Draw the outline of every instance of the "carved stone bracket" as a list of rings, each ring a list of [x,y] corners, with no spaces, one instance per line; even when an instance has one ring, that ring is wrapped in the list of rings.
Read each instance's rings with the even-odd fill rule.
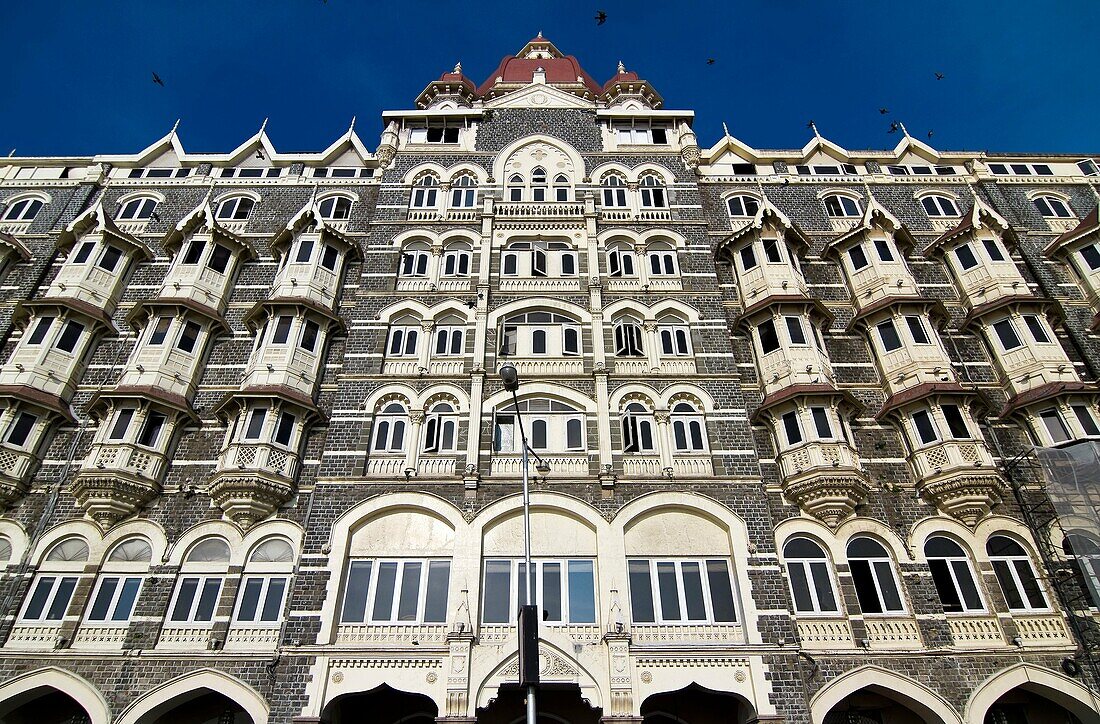
[[[251,473],[228,472],[217,475],[210,484],[209,493],[214,503],[222,509],[227,517],[246,529],[270,516],[293,495],[294,487],[290,480],[280,480]]]
[[[161,485],[154,480],[120,475],[116,472],[111,474],[104,474],[97,471],[79,473],[72,482],[70,490],[79,506],[104,529],[110,528],[118,522],[136,513],[161,492]]]
[[[801,509],[835,529],[844,520],[854,514],[855,508],[866,496],[870,490],[870,484],[861,476],[849,474],[826,474],[812,476],[784,486],[784,495]]]
[[[942,512],[956,518],[972,528],[981,520],[990,514],[992,507],[1000,502],[1005,491],[1005,484],[999,475],[987,473],[972,474],[968,473],[924,484],[919,489],[920,495]]]

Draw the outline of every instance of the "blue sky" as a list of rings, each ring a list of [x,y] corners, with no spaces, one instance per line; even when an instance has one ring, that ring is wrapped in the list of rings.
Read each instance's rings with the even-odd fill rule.
[[[382,109],[409,108],[428,81],[462,61],[464,71],[478,84],[539,30],[602,83],[612,75],[619,59],[661,91],[669,108],[694,108],[700,142],[709,145],[719,138],[724,120],[734,135],[759,148],[798,148],[808,140],[807,120],[814,119],[824,136],[850,148],[892,148],[898,137],[886,134],[891,120],[901,119],[913,135],[926,138],[937,148],[1003,151],[1100,152],[1095,29],[1100,23],[1100,3],[1094,0],[1034,2],[889,2],[831,3],[785,0],[707,2],[636,0],[536,3],[409,0],[382,3],[341,0],[62,2],[8,2],[0,6],[0,33],[7,76],[0,115],[0,154],[47,155],[136,152],[167,132],[178,117],[184,146],[193,151],[227,151],[257,131],[265,116],[274,145],[284,151],[318,151],[345,131],[353,114],[368,147],[376,143]],[[607,24],[598,28],[592,18],[598,8],[608,12]],[[151,82],[154,70],[166,81],[162,89]]]

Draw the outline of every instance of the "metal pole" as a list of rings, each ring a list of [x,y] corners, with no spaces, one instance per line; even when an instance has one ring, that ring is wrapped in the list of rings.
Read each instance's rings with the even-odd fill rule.
[[[513,389],[514,406],[521,433],[522,457],[522,486],[523,504],[525,575],[526,579],[526,604],[535,605],[534,580],[534,573],[532,568],[531,551],[529,477],[528,464],[529,466],[528,446],[516,393]],[[526,693],[526,718],[527,724],[537,724],[536,689],[535,685],[528,685]]]

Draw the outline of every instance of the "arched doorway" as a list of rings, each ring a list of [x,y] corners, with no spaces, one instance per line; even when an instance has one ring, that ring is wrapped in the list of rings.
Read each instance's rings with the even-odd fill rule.
[[[822,724],[942,724],[938,719],[922,716],[904,704],[886,695],[884,691],[872,686],[864,688],[850,694],[833,706],[825,717]]]
[[[0,703],[0,724],[90,724],[92,718],[79,703],[63,692],[46,687],[29,691]]]
[[[1079,717],[1059,704],[1039,694],[1021,687],[1016,687],[998,698],[988,709],[984,718],[984,724],[1095,724],[1100,721],[1100,714],[1094,711],[1084,712],[1089,718],[1083,720]]]
[[[588,700],[582,697],[580,687],[569,684],[545,684],[539,687],[536,699],[538,714],[538,724],[599,724],[603,710],[591,706]],[[489,701],[486,707],[477,709],[477,724],[523,724],[526,720],[526,691],[517,684],[504,684],[499,687],[497,696]]]
[[[370,691],[351,694],[339,697],[326,706],[321,718],[325,724],[358,724],[369,721],[373,724],[433,724],[438,714],[438,707],[428,696],[396,690],[386,685],[382,685]]]
[[[682,689],[651,695],[642,704],[640,711],[644,724],[740,724],[755,718],[755,712],[752,706],[742,698],[734,694],[715,691],[694,683]]]
[[[139,724],[254,724],[253,720],[238,703],[223,694],[204,688],[200,688],[170,700],[150,710],[140,719]]]

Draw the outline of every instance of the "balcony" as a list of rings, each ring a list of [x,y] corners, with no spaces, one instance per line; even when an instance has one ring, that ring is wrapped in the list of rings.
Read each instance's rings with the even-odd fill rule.
[[[327,270],[318,263],[297,263],[289,260],[276,276],[270,296],[274,299],[283,298],[303,298],[314,302],[330,310],[334,309],[340,280],[335,271]]]
[[[794,448],[781,450],[779,454],[779,462],[781,473],[784,479],[793,478],[818,471],[861,471],[860,459],[857,452],[846,442],[832,442],[814,441]]]
[[[1062,382],[1078,382],[1079,380],[1073,365],[1069,360],[1060,344],[1056,343],[1043,345],[1029,343],[1011,351],[1005,352],[995,348],[995,352],[992,356],[994,364],[1009,390],[1011,397],[1046,384]]]
[[[901,262],[883,262],[877,259],[858,271],[849,272],[848,283],[858,313],[863,312],[871,305],[883,299],[901,296],[916,298],[920,296],[915,282],[907,266]]]
[[[312,399],[319,372],[320,358],[318,352],[310,352],[295,345],[286,344],[282,345],[266,344],[256,351],[245,372],[244,378],[241,384],[241,389],[275,386],[296,390],[308,398]],[[320,349],[324,346],[319,340],[316,348]]]
[[[613,372],[618,375],[641,376],[654,374],[669,375],[695,374],[697,370],[695,360],[691,358],[684,359],[676,358],[660,358],[655,366],[648,359],[640,358],[613,358]]]
[[[874,619],[865,619],[864,624],[869,647],[878,650],[902,650],[923,648],[919,628],[916,621],[908,618],[876,618]]]
[[[584,215],[586,205],[582,202],[496,202],[493,207],[493,211],[498,218],[513,219],[571,219],[580,220]]]
[[[979,306],[993,302],[1006,297],[1012,297],[1030,294],[1029,288],[1015,264],[1011,261],[993,262],[986,260],[969,270],[962,270],[957,266],[957,261],[952,255],[948,262],[956,278],[956,285],[967,313]]]
[[[164,392],[191,400],[196,391],[201,357],[201,345],[197,345],[194,353],[186,353],[174,347],[145,345],[136,350],[123,372],[118,383],[121,386],[149,386],[158,388]]]
[[[633,646],[683,646],[698,647],[715,646],[724,647],[734,644],[744,643],[744,632],[741,624],[633,624],[630,630]]]
[[[429,359],[427,367],[423,366],[419,359],[388,359],[383,363],[382,374],[405,377],[442,376],[451,376],[462,375],[466,368],[466,362],[462,357],[451,359]]]
[[[106,529],[122,519],[134,514],[161,492],[161,480],[167,466],[166,454],[129,443],[97,443],[93,444],[83,466],[71,483],[70,490],[79,506],[94,520]],[[166,430],[162,434],[169,437],[172,431]]]
[[[984,648],[1005,645],[1004,636],[996,616],[952,616],[948,617],[947,621],[955,646],[962,648]]]
[[[18,622],[13,626],[5,644],[5,648],[39,650],[51,650],[57,648],[58,640],[61,635],[62,623],[58,622],[36,623],[28,623]]]
[[[0,446],[0,507],[5,507],[13,502],[25,493],[27,483],[38,462],[37,456],[25,450],[15,449],[5,446]]]
[[[170,270],[159,293],[159,298],[173,300],[188,300],[216,311],[218,315],[224,316],[227,306],[231,279],[231,275],[216,272],[205,264],[174,264]]]
[[[44,296],[54,299],[73,299],[103,310],[108,315],[113,315],[124,286],[125,272],[131,261],[125,255],[111,272],[92,264],[67,263],[63,265]]]
[[[631,453],[625,453],[622,460],[623,476],[627,478],[660,478],[665,476],[659,455],[646,455]]]
[[[252,651],[259,650],[264,651],[273,649],[278,645],[280,630],[279,625],[257,626],[247,626],[235,625],[227,632],[224,649],[230,651]]]
[[[542,457],[550,467],[549,478],[559,480],[572,476],[589,476],[590,469],[589,458],[587,454],[560,454],[556,453],[546,454],[540,453]],[[522,456],[518,454],[494,453],[491,465],[491,476],[496,477],[510,477],[517,478],[522,476]],[[529,474],[534,477],[538,474],[535,467],[537,461],[532,457],[529,461]]]
[[[845,618],[830,619],[820,618],[800,618],[796,621],[800,644],[804,648],[826,650],[854,648],[854,642],[849,621]]]
[[[206,650],[210,647],[211,637],[213,633],[213,622],[206,622],[199,624],[185,624],[162,627],[156,648],[163,650],[184,650],[189,651]]]
[[[795,296],[810,297],[809,292],[801,273],[788,264],[782,263],[770,263],[764,262],[745,272],[737,264],[738,289],[742,307],[746,309],[769,297],[776,296]]]
[[[399,278],[396,283],[396,291],[425,291],[434,292],[438,291],[455,292],[470,292],[473,288],[474,282],[467,278],[448,278],[435,281],[427,278],[410,277],[412,278]]]
[[[81,355],[67,353],[52,347],[44,352],[40,347],[20,346],[16,350],[11,359],[0,371],[0,385],[26,386],[59,398],[67,402],[71,401],[83,369]],[[81,344],[77,351],[83,349],[87,345]]]
[[[956,382],[956,378],[949,359],[934,338],[932,344],[906,344],[895,350],[883,353],[875,346],[875,360],[888,397],[926,383]]]
[[[792,449],[779,449],[778,460],[784,496],[803,510],[834,528],[851,515],[870,490],[870,485],[863,473],[858,452],[845,441],[830,442],[817,440],[802,444]]]
[[[1001,500],[1006,488],[1004,481],[994,469],[991,455],[983,442],[948,440],[920,449],[908,456],[916,479],[918,493],[942,512],[958,519],[972,527],[989,514],[993,506]]]
[[[283,447],[261,442],[233,442],[223,451],[218,462],[217,470],[209,484],[208,491],[213,502],[224,511],[226,516],[245,529],[271,515],[292,496],[300,462],[297,454]]]
[[[256,442],[236,442],[229,445],[221,454],[217,469],[219,473],[239,473],[250,472],[292,480],[297,476],[299,464],[298,455],[282,447]]]
[[[585,361],[578,357],[531,359],[526,359],[510,357],[501,357],[498,366],[508,362],[514,365],[519,374],[534,379],[545,377],[571,376],[584,374],[585,368]]]
[[[167,466],[166,456],[158,451],[126,442],[94,443],[84,463],[84,471],[94,470],[103,473],[126,473],[150,480],[160,480]]]
[[[922,480],[933,478],[946,472],[958,470],[973,471],[977,469],[992,470],[994,466],[992,457],[983,442],[977,441],[963,441],[949,440],[939,442],[916,451],[910,455],[909,459],[918,477]]]
[[[815,384],[831,384],[835,381],[829,358],[813,346],[792,346],[788,345],[757,359],[765,395],[769,395],[794,385]]]
[[[580,278],[574,277],[559,278],[539,277],[499,277],[498,282],[498,289],[502,292],[520,291],[525,292],[579,292],[583,291],[584,284]]]
[[[1016,625],[1018,634],[1024,646],[1029,647],[1036,647],[1053,646],[1062,647],[1072,645],[1072,640],[1062,616],[1055,614],[1045,615],[1013,615],[1013,620]]]
[[[129,630],[129,621],[121,624],[109,625],[84,623],[77,630],[73,638],[72,649],[116,651],[121,649]]]
[[[669,291],[680,291],[683,287],[682,280],[678,277],[666,277],[648,278],[644,283],[637,277],[607,277],[602,280],[603,287],[609,291],[646,291],[650,292]]]

